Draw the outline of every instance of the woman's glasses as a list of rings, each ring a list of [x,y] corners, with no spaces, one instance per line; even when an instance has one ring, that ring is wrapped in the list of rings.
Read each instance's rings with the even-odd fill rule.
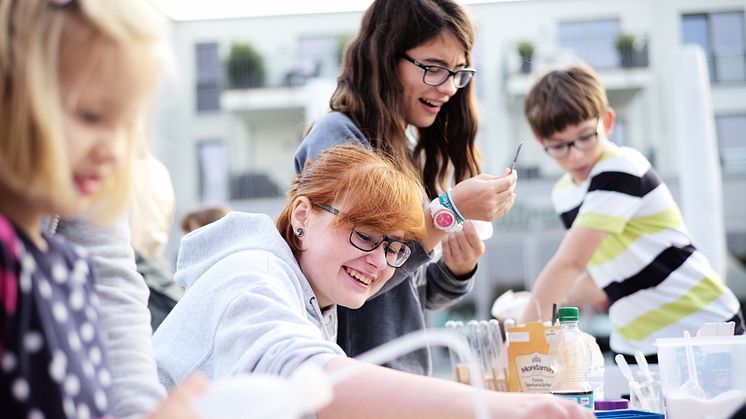
[[[593,147],[598,137],[598,125],[600,122],[600,118],[596,123],[596,132],[578,137],[575,139],[567,142],[563,142],[544,146],[544,150],[553,157],[566,157],[569,153],[571,147],[574,147],[579,150],[587,150]]]
[[[404,264],[411,254],[411,248],[406,244],[402,242],[383,235],[365,230],[363,227],[356,226],[352,230],[349,237],[350,243],[356,248],[365,252],[371,252],[378,248],[382,243],[383,245],[387,264],[392,267],[399,268]],[[328,205],[322,204],[313,204],[316,206],[332,214],[339,215],[339,210]]]
[[[406,54],[402,54],[402,58],[411,63],[424,70],[423,79],[424,83],[431,86],[441,86],[449,77],[453,77],[454,86],[459,89],[465,87],[475,75],[477,71],[476,69],[466,68],[454,71],[442,66],[436,65],[430,65],[424,64]]]

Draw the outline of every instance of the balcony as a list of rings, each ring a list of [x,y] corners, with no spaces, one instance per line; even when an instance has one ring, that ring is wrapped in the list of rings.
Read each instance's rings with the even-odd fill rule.
[[[524,96],[538,76],[547,71],[582,61],[594,68],[599,74],[607,90],[638,90],[647,86],[650,82],[648,38],[639,36],[627,39],[632,42],[619,49],[613,39],[598,41],[575,42],[568,45],[557,43],[547,43],[536,45],[529,61],[518,53],[519,47],[525,48],[525,42],[513,44],[507,48],[507,53],[504,59],[506,71],[506,93],[510,96]]]
[[[715,84],[727,84],[746,83],[746,50],[742,47],[737,47],[733,48],[722,48],[716,52],[710,51],[706,51],[706,56],[711,82]]]
[[[338,58],[334,56],[323,56],[311,58],[300,58],[278,55],[267,55],[249,59],[241,59],[227,60],[223,63],[225,71],[225,81],[220,100],[222,109],[231,112],[287,111],[293,113],[303,112],[309,105],[309,94],[313,95],[317,89],[318,80],[335,80],[338,72]],[[327,86],[321,90],[328,90]],[[324,100],[328,102],[328,95]],[[328,103],[323,105],[324,110]]]

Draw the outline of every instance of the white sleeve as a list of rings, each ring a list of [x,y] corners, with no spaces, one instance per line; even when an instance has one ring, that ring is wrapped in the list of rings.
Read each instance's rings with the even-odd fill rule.
[[[154,409],[166,395],[166,391],[158,381],[156,367],[152,349],[150,314],[147,307],[149,291],[143,279],[136,270],[134,252],[129,243],[129,232],[126,220],[122,220],[111,227],[98,227],[83,221],[73,220],[61,221],[57,231],[67,239],[85,248],[91,257],[96,277],[95,287],[101,303],[98,309],[102,328],[107,334],[106,346],[112,377],[112,414],[118,418],[134,418],[143,416]]]

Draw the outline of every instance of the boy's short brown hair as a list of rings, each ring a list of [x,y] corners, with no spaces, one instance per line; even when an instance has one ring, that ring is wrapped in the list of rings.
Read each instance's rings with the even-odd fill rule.
[[[530,90],[525,101],[524,113],[535,135],[545,139],[569,126],[602,116],[608,105],[606,92],[594,70],[584,65],[577,65],[563,69],[551,71],[543,76]]]

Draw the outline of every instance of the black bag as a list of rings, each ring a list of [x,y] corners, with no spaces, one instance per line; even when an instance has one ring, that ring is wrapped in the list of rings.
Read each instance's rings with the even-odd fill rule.
[[[167,316],[177,303],[185,291],[174,282],[173,276],[165,263],[158,260],[141,255],[139,252],[135,251],[135,255],[137,270],[143,277],[149,289],[150,293],[148,301],[148,306],[151,316],[151,325],[154,332]]]

